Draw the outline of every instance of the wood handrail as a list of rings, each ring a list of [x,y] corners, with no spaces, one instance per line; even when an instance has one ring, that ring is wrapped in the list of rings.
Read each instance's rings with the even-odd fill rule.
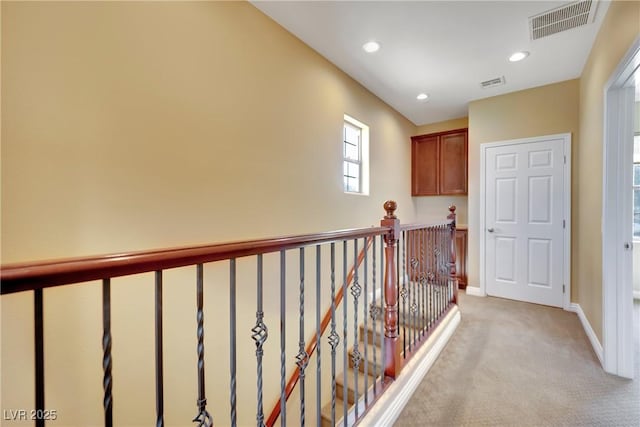
[[[347,274],[346,281],[347,286],[351,283],[354,277],[356,269],[360,267],[364,259],[365,254],[370,247],[373,241],[373,236],[368,236],[365,245],[360,251],[357,258],[357,264],[353,265]],[[285,401],[287,401],[298,382],[300,374],[298,369],[294,369],[289,379],[285,388]],[[274,425],[280,414],[282,398],[280,396],[274,405],[265,425],[271,427]],[[308,342],[305,351],[310,359],[316,349],[318,344],[316,331]],[[331,319],[331,307],[329,307],[322,318],[320,330],[320,336],[322,336],[326,330]],[[344,292],[344,284],[338,290],[334,299],[336,309],[343,300]]]
[[[386,226],[341,230],[329,232],[207,245],[161,249],[155,250],[36,262],[4,265],[0,269],[0,294],[5,294],[123,276],[217,261],[273,252],[333,241],[378,236],[390,232]]]
[[[410,231],[414,230],[430,228],[439,226],[448,225],[452,223],[451,219],[446,220],[448,221],[443,221],[431,223],[425,223],[403,224],[400,225],[400,231]]]

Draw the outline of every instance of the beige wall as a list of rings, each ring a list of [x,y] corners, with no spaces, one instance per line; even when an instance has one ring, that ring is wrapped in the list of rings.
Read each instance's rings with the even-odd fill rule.
[[[640,2],[614,1],[609,8],[584,69],[580,81],[580,103],[579,107],[580,127],[580,136],[579,150],[574,154],[578,185],[574,192],[574,214],[573,283],[578,292],[575,299],[581,306],[601,343],[602,341],[602,240],[601,232],[602,210],[602,174],[604,86],[635,38],[640,35]]]
[[[2,263],[83,255],[374,225],[380,221],[384,199],[397,199],[399,218],[410,223],[417,218],[410,193],[410,136],[417,133],[414,125],[249,4],[216,2],[72,3],[2,3]],[[59,421],[50,425],[99,425],[102,398],[100,288],[96,285],[45,291],[47,408],[59,410]],[[153,418],[153,340],[152,275],[123,285],[114,284],[114,379],[116,422],[123,425],[148,425]],[[194,290],[192,272],[167,274],[165,290],[166,360],[166,411],[169,422],[175,425],[193,418],[196,400]],[[2,409],[33,408],[32,296],[13,295],[2,298]],[[208,399],[222,426],[227,416],[228,362],[226,331],[228,296],[211,283],[207,296]],[[345,195],[342,190],[342,120],[345,112],[370,126],[371,191],[369,196]],[[277,348],[268,353],[268,393],[277,391]],[[247,290],[238,296],[245,314],[255,310],[255,292]],[[238,379],[248,399],[254,399],[255,378]],[[247,332],[238,350],[252,356],[255,350]],[[237,330],[248,332],[254,315],[242,315]],[[296,328],[288,330],[289,354],[296,354]],[[269,309],[277,313],[273,288],[266,289]],[[243,410],[240,423],[254,423],[254,413]],[[253,361],[239,371],[255,377]],[[273,346],[277,345],[277,321],[271,324]],[[296,301],[295,285],[291,287],[287,300]],[[287,308],[295,319],[296,303]],[[229,277],[225,266],[219,276]]]
[[[578,125],[579,80],[572,80],[563,82],[512,93],[471,102],[469,107],[469,207],[468,250],[468,278],[470,286],[479,286],[480,202],[480,144],[505,140],[571,132],[574,159],[579,148]],[[576,187],[576,170],[575,165],[572,172],[574,192]],[[575,195],[571,206],[575,207]],[[572,294],[575,295],[575,287],[572,287]],[[574,207],[573,218],[577,214]]]
[[[448,206],[453,204],[456,206],[457,222],[460,225],[466,225],[468,216],[467,213],[467,196],[426,196],[424,197],[415,197],[414,200],[416,204],[416,212],[417,216],[420,221],[429,222],[436,220],[442,217],[442,211],[447,212]],[[418,126],[415,135],[420,135],[457,129],[468,127],[468,117],[463,117],[446,121]]]

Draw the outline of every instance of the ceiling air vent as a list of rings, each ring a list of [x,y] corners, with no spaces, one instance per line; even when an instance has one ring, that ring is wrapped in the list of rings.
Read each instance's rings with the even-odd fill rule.
[[[480,83],[482,88],[489,88],[497,86],[504,85],[505,84],[505,80],[504,76],[496,78],[490,80],[484,81]]]
[[[584,0],[571,3],[542,13],[529,18],[529,27],[531,40],[535,40],[568,30],[593,22],[597,5],[596,0]]]

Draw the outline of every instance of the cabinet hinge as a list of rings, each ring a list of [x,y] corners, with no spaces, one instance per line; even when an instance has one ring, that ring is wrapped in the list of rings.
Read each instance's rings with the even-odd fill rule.
[[[563,295],[566,291],[565,290],[565,286],[563,283]]]
[[[563,220],[563,229],[566,228],[566,220]]]
[[[564,164],[566,164],[566,155],[562,156],[564,157]]]

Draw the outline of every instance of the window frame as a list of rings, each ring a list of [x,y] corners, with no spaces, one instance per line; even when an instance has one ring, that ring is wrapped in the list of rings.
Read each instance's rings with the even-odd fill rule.
[[[362,195],[369,196],[369,126],[346,114],[344,116],[342,131],[342,185],[344,194]],[[353,145],[352,141],[347,141],[347,127],[358,130],[357,159],[347,156],[347,151],[346,144]],[[347,175],[345,174],[346,164],[357,165],[358,169],[358,177]],[[359,191],[348,190],[347,179],[358,179],[357,187]]]
[[[636,223],[635,220],[636,215],[640,216],[640,210],[636,210],[636,199],[635,197],[636,191],[640,191],[640,183],[635,185],[635,171],[636,167],[640,169],[640,156],[637,155],[636,151],[640,151],[640,132],[634,132],[634,151],[632,167],[632,240],[635,242],[640,242],[640,234],[636,235],[634,228]]]

